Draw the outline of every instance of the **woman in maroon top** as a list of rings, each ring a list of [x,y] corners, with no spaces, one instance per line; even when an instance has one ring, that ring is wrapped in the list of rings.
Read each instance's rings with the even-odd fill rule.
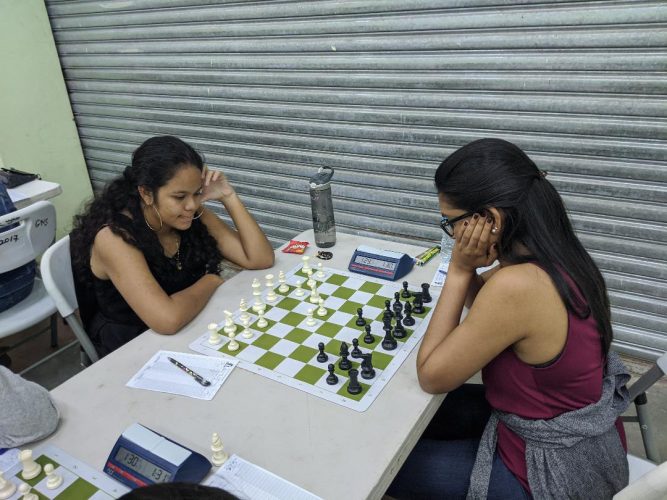
[[[548,419],[592,404],[600,400],[605,362],[612,338],[608,297],[601,273],[574,233],[559,194],[527,155],[512,143],[497,139],[481,139],[462,147],[442,162],[435,175],[444,232],[456,239],[447,278],[417,356],[417,373],[422,390],[435,394],[451,392],[387,493],[398,498],[466,498],[480,437],[492,410],[511,413],[526,419]],[[497,443],[487,498],[531,498],[523,440],[500,422],[498,426]],[[485,386],[462,385],[481,369]],[[490,265],[497,260],[501,264],[479,276],[476,269]],[[620,441],[625,445],[622,426],[617,422]],[[466,318],[460,321],[464,305],[470,308]]]

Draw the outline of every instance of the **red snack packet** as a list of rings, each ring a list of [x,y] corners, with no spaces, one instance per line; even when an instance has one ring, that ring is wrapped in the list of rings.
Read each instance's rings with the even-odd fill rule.
[[[303,254],[310,242],[305,241],[301,241],[291,240],[287,246],[281,251],[285,253]]]

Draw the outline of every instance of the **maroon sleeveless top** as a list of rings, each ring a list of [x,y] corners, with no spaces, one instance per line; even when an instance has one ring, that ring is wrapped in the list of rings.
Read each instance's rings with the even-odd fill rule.
[[[544,367],[529,365],[520,360],[511,347],[508,348],[491,361],[482,371],[483,382],[486,387],[486,399],[494,409],[531,419],[550,419],[568,411],[578,409],[598,401],[601,395],[603,372],[605,361],[602,354],[600,335],[593,315],[583,320],[568,310],[568,328],[566,344],[556,360]],[[497,432],[497,450],[504,463],[529,492],[525,454],[525,442],[499,421]],[[627,450],[622,422],[618,419],[616,424],[623,446]],[[572,285],[572,280],[566,275],[567,281]]]

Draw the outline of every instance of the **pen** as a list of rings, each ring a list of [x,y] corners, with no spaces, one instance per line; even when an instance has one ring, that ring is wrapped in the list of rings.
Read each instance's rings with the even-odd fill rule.
[[[194,378],[197,382],[203,386],[207,386],[211,385],[211,382],[205,379],[200,375],[193,371],[189,368],[176,360],[168,356],[168,360],[186,373]]]

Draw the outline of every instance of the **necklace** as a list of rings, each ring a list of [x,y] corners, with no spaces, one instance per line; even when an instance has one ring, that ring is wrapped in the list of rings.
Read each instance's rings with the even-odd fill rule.
[[[176,267],[177,270],[180,271],[182,270],[182,265],[180,257],[180,248],[181,240],[180,235],[177,240],[177,247],[176,252],[173,257]]]

